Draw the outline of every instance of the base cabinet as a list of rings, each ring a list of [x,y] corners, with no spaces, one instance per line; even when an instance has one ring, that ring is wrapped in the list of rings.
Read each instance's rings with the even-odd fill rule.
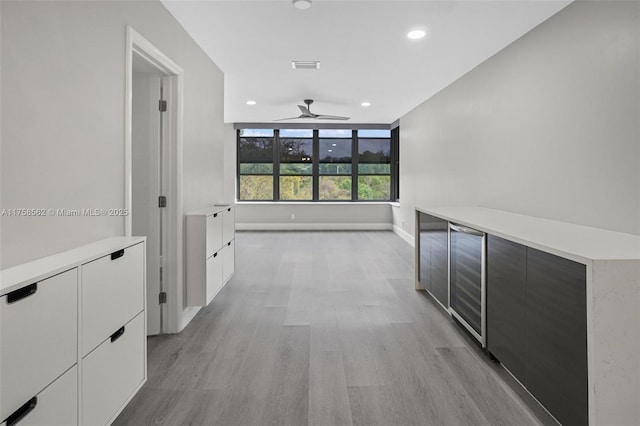
[[[521,383],[525,383],[526,373],[525,367],[527,338],[526,333],[527,328],[526,301],[526,262],[527,250],[526,246],[497,237],[488,234],[487,245],[487,348]]]
[[[101,344],[82,361],[83,372],[82,377],[82,425],[102,425],[107,424],[118,410],[127,400],[131,394],[144,380],[145,348],[144,343],[145,335],[143,314],[140,314],[123,327],[122,332],[109,338]]]
[[[187,254],[186,261],[187,300],[188,306],[205,306],[209,304],[234,272],[235,266],[234,254],[235,222],[235,206],[221,205],[215,205],[204,209],[190,213],[186,217],[186,230],[187,234],[186,249]]]
[[[78,397],[77,386],[78,372],[77,366],[74,366],[37,395],[32,404],[31,408],[17,424],[19,426],[66,426],[78,424],[77,413],[77,405]]]
[[[0,388],[0,421],[8,417],[77,362],[78,272],[75,268],[10,293],[0,298],[0,325],[1,329],[0,360],[1,381]]]
[[[588,424],[587,337],[586,294],[586,269],[584,265],[538,250],[527,248],[527,290],[526,294],[527,330],[527,368],[525,386],[563,425],[584,425]]]
[[[586,425],[588,421],[588,407],[586,311],[586,267],[573,261],[490,235],[487,244],[487,319],[488,349],[562,425]]]
[[[111,423],[146,380],[146,317],[144,308],[145,280],[145,239],[138,237],[115,237],[1,271],[0,284],[0,425],[54,425],[106,425]]]
[[[418,269],[419,271],[418,280],[422,287],[427,291],[446,308],[448,307],[448,221],[420,212],[418,214],[419,236],[419,262]]]

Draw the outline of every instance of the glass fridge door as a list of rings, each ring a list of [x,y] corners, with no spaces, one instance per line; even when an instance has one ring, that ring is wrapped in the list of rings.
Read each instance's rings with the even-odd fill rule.
[[[452,314],[485,346],[485,279],[484,275],[485,233],[455,224],[450,224],[450,305]]]

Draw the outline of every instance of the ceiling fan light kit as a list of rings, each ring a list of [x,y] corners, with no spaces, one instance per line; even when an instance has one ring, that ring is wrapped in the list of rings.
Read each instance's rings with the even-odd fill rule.
[[[298,9],[304,10],[310,8],[312,4],[311,0],[293,0],[293,5]]]
[[[279,121],[299,119],[311,119],[334,120],[349,120],[350,117],[319,114],[315,114],[310,111],[310,106],[314,101],[311,99],[306,99],[303,101],[307,106],[299,105],[298,106],[302,114],[297,117],[293,117],[274,120],[275,121]]]

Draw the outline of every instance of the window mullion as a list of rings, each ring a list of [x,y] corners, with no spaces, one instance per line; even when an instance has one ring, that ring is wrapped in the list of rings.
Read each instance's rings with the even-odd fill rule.
[[[280,201],[280,185],[279,187],[280,179],[280,151],[281,149],[280,144],[279,129],[274,130],[273,157],[273,201]]]
[[[316,128],[313,132],[313,152],[312,161],[313,159],[312,168],[312,186],[313,190],[312,199],[314,201],[319,201],[319,154],[320,156],[319,147],[319,132]]]
[[[357,130],[352,130],[352,171],[351,175],[352,179],[352,194],[351,201],[358,201],[358,151],[358,143]]]

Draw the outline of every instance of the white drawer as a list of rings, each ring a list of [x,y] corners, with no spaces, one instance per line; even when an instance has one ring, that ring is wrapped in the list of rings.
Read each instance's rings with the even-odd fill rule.
[[[25,402],[18,411],[14,413],[15,417],[12,421],[18,420],[18,426],[70,426],[78,424],[77,417],[78,412],[77,407],[77,366],[75,365],[31,400]]]
[[[113,341],[108,339],[82,360],[82,374],[81,425],[105,425],[116,415],[120,412],[124,405],[137,387],[143,382],[145,374],[145,356],[144,343],[146,338],[144,330],[145,313],[141,313],[124,326],[124,332]]]
[[[222,238],[223,245],[234,239],[235,231],[235,211],[234,207],[229,207],[223,211],[223,234]]]
[[[223,283],[227,282],[233,274],[235,269],[235,240],[231,240],[222,250],[223,266]]]
[[[6,295],[0,298],[0,369],[1,373],[0,392],[0,420],[3,420],[77,362],[77,268],[68,271]],[[21,290],[24,297],[9,304],[9,300],[20,295]],[[28,296],[29,290],[36,291]]]
[[[217,293],[222,285],[223,281],[223,267],[222,252],[217,252],[206,261],[206,304],[210,303]]]
[[[209,258],[211,256],[221,248],[223,243],[222,236],[222,212],[218,212],[210,215],[206,217],[206,258]]]
[[[81,305],[82,315],[81,319],[82,327],[82,356],[85,355],[136,315],[143,310],[144,296],[144,244],[137,244],[124,250],[123,254],[118,258],[119,252],[101,258],[82,266]]]

